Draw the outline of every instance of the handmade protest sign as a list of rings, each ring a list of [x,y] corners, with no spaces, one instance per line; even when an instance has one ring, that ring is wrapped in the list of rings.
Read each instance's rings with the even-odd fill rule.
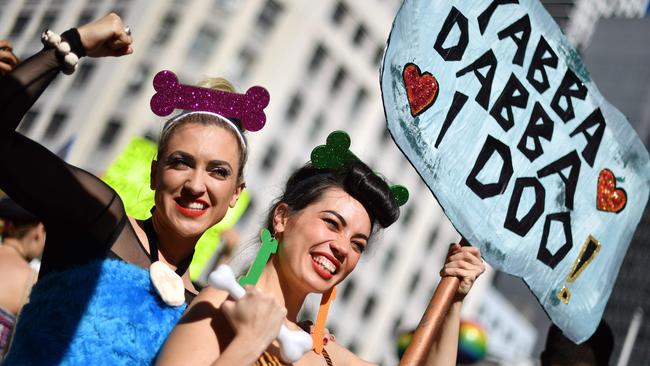
[[[425,181],[459,232],[471,243],[479,247],[486,260],[498,269],[523,278],[551,318],[572,341],[583,342],[597,327],[631,238],[647,203],[650,181],[650,162],[647,151],[623,115],[602,97],[577,54],[539,2],[531,0],[462,1],[438,0],[406,0],[395,18],[382,67],[381,84],[388,127],[395,141]]]

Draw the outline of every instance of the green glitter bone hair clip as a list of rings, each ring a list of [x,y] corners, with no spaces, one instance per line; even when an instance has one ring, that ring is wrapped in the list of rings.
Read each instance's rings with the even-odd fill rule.
[[[355,160],[359,160],[349,149],[351,142],[349,135],[345,131],[337,130],[330,133],[327,138],[325,145],[320,145],[314,148],[311,153],[311,162],[314,167],[321,169],[339,169],[349,162]],[[408,201],[409,195],[407,188],[401,185],[394,185],[390,187],[393,197],[400,207]]]

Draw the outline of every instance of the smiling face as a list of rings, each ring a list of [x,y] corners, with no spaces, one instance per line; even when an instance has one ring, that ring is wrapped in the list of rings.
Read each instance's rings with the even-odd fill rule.
[[[331,288],[348,276],[356,266],[362,253],[366,246],[371,232],[371,223],[368,213],[362,204],[340,188],[329,188],[323,192],[320,199],[297,212],[289,213],[286,204],[281,204],[276,208],[273,220],[274,229],[280,244],[277,257],[279,271],[283,281],[288,281],[305,292],[316,292],[321,293]]]
[[[189,238],[198,237],[210,227],[221,220],[229,207],[233,207],[244,186],[243,182],[238,181],[240,154],[238,142],[232,132],[216,124],[185,123],[176,127],[168,141],[162,155],[152,163],[151,186],[155,190],[156,222],[179,236]]]

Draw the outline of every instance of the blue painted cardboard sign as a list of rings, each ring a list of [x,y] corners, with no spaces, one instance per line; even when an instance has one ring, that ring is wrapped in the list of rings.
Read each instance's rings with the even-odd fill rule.
[[[388,127],[395,141],[427,184],[458,231],[471,243],[479,247],[485,259],[498,269],[523,278],[553,321],[575,342],[583,342],[593,333],[602,315],[630,241],[648,200],[650,180],[650,160],[647,151],[623,115],[603,98],[576,52],[539,2],[530,0],[468,1],[406,0],[394,20],[382,68],[381,85]]]

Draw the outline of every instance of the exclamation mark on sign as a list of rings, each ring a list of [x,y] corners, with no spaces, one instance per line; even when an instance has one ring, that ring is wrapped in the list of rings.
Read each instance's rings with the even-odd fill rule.
[[[590,234],[582,247],[578,257],[574,263],[570,272],[567,277],[564,285],[557,295],[558,297],[563,303],[568,304],[571,296],[568,286],[568,283],[573,283],[594,259],[599,251],[601,246],[600,242],[591,235]]]

